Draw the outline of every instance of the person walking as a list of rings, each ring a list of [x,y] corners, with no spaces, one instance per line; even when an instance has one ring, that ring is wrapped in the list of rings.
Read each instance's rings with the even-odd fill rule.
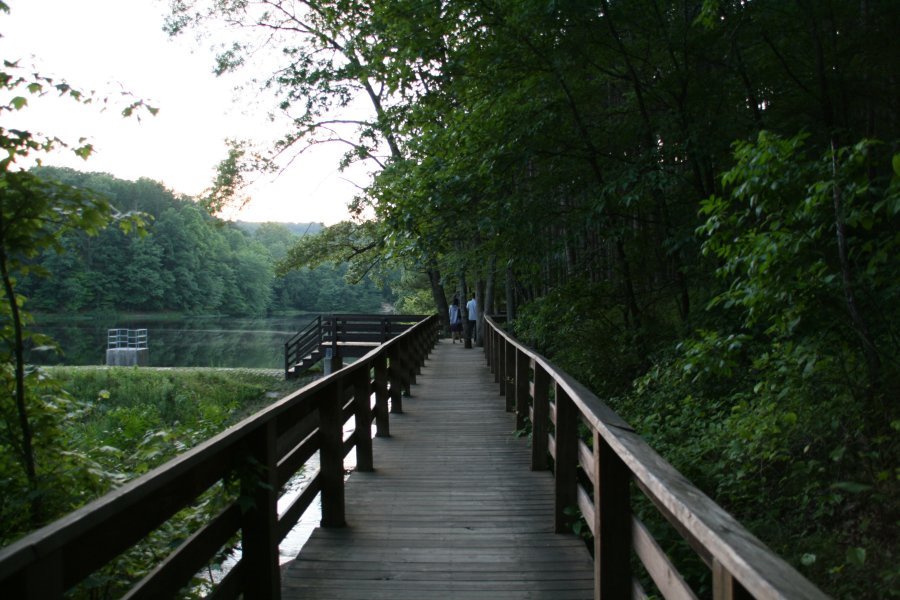
[[[475,336],[475,332],[477,321],[477,304],[474,291],[466,305],[467,315],[467,324],[466,331],[465,348],[472,348],[472,340]]]
[[[459,299],[455,296],[449,308],[450,328],[452,343],[455,344],[458,338],[462,343],[462,334],[463,328],[462,311],[459,305]]]

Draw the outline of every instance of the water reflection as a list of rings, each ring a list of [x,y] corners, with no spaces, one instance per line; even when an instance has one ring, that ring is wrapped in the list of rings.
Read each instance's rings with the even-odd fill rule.
[[[267,368],[272,369],[283,368],[283,344],[292,335],[307,324],[315,315],[256,319],[217,317],[175,317],[162,319],[157,317],[118,317],[111,315],[88,319],[69,319],[53,316],[36,317],[34,329],[53,338],[61,346],[62,354],[51,351],[31,351],[28,357],[30,363],[48,365],[100,365],[105,363],[107,336],[107,330],[113,328],[148,329],[149,343],[149,366],[167,367]]]

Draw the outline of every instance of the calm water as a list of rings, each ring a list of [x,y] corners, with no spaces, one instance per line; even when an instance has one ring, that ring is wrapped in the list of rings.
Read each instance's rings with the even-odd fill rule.
[[[49,335],[62,347],[62,354],[48,351],[32,351],[28,360],[34,364],[101,365],[105,363],[108,328],[148,329],[149,356],[150,367],[213,367],[236,368],[283,368],[283,346],[285,341],[308,323],[315,315],[286,318],[251,319],[218,317],[188,317],[174,318],[136,317],[122,318],[111,315],[87,319],[82,318],[69,320],[58,317],[36,317],[34,330]]]

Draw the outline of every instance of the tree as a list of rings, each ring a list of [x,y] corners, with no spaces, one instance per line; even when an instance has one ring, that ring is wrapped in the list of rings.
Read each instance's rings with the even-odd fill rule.
[[[0,127],[0,272],[5,300],[2,311],[3,381],[7,391],[2,397],[10,399],[2,404],[2,415],[5,422],[4,450],[12,452],[25,480],[25,489],[21,496],[29,499],[23,520],[33,527],[42,524],[60,508],[47,506],[54,487],[48,479],[52,470],[40,461],[52,457],[54,424],[52,395],[56,389],[39,372],[26,367],[24,355],[26,341],[30,338],[39,345],[50,341],[38,336],[32,336],[27,329],[29,318],[24,309],[25,299],[16,291],[18,278],[32,271],[31,260],[41,251],[47,249],[61,250],[61,234],[73,229],[95,234],[113,218],[113,211],[107,200],[98,194],[43,179],[30,172],[18,170],[16,162],[62,147],[68,147],[85,159],[91,154],[91,145],[82,143],[74,147],[57,138]],[[14,62],[4,61],[0,77],[0,86],[7,100],[0,105],[0,115],[26,109],[29,97],[53,92],[78,102],[91,99],[66,83],[38,75],[27,74]],[[132,215],[119,221],[127,229],[142,223],[139,217]],[[123,110],[129,113],[144,103],[137,101]],[[0,11],[8,12],[8,6],[0,1]]]

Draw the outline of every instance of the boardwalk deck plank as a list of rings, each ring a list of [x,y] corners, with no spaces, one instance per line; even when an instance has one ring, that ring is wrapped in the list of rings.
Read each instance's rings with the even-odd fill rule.
[[[335,600],[388,598],[396,600],[449,599],[584,599],[593,597],[593,568],[588,551],[578,537],[553,533],[553,480],[548,472],[530,472],[530,454],[527,440],[513,436],[514,417],[506,411],[480,350],[442,340],[435,348],[412,389],[412,396],[403,400],[404,414],[391,415],[391,438],[374,439],[375,473],[353,472],[346,484],[346,529],[316,529],[296,559],[282,566],[282,598]]]

